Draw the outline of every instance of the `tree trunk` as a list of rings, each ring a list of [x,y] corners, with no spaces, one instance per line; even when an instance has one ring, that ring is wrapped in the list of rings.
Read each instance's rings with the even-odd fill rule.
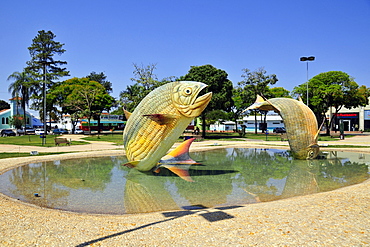
[[[203,114],[201,115],[202,123],[202,138],[204,139],[206,136],[206,119],[205,114]]]

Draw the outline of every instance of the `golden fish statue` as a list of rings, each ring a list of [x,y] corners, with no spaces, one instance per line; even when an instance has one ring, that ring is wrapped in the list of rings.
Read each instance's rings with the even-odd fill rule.
[[[317,144],[319,133],[317,121],[315,116],[311,109],[300,100],[296,100],[288,98],[273,98],[265,101],[261,96],[258,95],[255,103],[247,108],[246,110],[260,109],[261,110],[268,111],[272,110],[280,114],[284,122],[287,137],[292,155],[297,159],[315,159],[319,153],[319,145]]]
[[[123,142],[128,160],[129,162],[124,165],[142,171],[149,171],[162,162],[159,162],[180,136],[195,117],[199,116],[209,103],[212,97],[212,92],[198,97],[198,93],[208,85],[200,82],[186,81],[179,81],[165,84],[157,88],[151,92],[143,99],[132,113],[125,111],[125,115],[128,120],[123,133]],[[180,145],[179,149],[185,148],[189,148],[190,145]],[[176,150],[172,152],[181,154],[184,152]],[[182,160],[177,162],[182,165]],[[184,162],[189,164],[189,161]]]

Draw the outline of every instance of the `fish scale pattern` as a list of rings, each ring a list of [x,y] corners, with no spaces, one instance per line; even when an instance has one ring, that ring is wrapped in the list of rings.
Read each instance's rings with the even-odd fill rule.
[[[171,94],[164,92],[172,91],[172,89],[168,83],[165,87],[161,88],[157,91],[153,91],[147,96],[146,100],[141,102],[137,107],[138,111],[133,113],[141,116],[160,113],[163,114],[169,114],[178,117],[169,123],[161,125],[147,117],[138,117],[125,127],[131,130],[127,133],[123,140],[129,140],[130,143],[123,143],[126,145],[131,146],[130,150],[126,154],[129,160],[141,160],[152,153],[154,151],[153,147],[161,144],[166,136],[173,130],[181,116],[177,109],[173,107],[171,96]]]
[[[156,89],[147,95],[139,104],[131,115],[128,121],[123,134],[123,141],[125,148],[127,157],[130,162],[139,160],[139,164],[135,164],[135,168],[141,171],[147,171],[154,167],[172,146],[190,123],[195,116],[186,116],[187,112],[191,112],[197,109],[203,110],[209,102],[211,96],[197,98],[198,94],[206,85],[199,82],[173,82],[164,85]]]
[[[277,98],[269,100],[279,112],[283,119],[285,125],[290,146],[291,150],[295,152],[299,150],[303,147],[307,147],[313,144],[317,144],[317,142],[314,138],[317,132],[317,121],[315,116],[309,107],[308,107],[303,103],[299,101],[291,99],[284,99]]]

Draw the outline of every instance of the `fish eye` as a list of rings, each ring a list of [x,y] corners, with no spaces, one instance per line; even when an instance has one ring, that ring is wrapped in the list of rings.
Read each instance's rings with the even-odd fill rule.
[[[309,151],[308,156],[309,154],[309,156],[311,159],[314,155],[314,151]]]
[[[185,88],[184,91],[185,95],[188,95],[192,94],[192,90],[189,86],[188,88]]]

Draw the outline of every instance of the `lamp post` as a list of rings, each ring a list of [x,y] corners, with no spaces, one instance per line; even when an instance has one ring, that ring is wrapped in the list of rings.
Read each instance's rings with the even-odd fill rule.
[[[300,61],[306,61],[307,67],[306,65],[307,70],[306,68],[307,74],[307,107],[309,103],[308,97],[309,99],[308,86],[308,62],[310,61],[314,61],[315,59],[315,57],[314,56],[310,56],[308,57],[300,57]]]
[[[47,70],[46,66],[50,66],[48,65],[55,63],[53,62],[47,62],[45,59],[37,62],[35,62],[42,65],[43,71],[43,85],[42,89],[43,93],[43,130],[44,132],[42,140],[42,145],[45,145],[46,143],[47,128],[46,123],[46,82],[47,78],[46,76]]]

